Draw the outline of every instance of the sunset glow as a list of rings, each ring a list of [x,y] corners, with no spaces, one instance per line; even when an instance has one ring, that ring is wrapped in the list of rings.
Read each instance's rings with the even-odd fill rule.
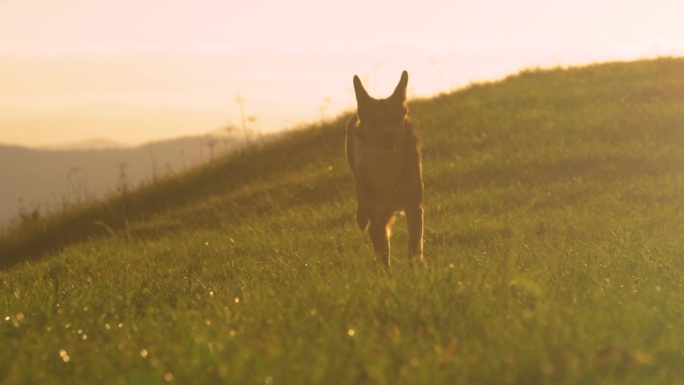
[[[684,54],[684,28],[679,20],[684,11],[683,2],[663,0],[651,2],[590,1],[556,2],[529,0],[514,3],[497,0],[474,2],[427,1],[423,2],[326,2],[302,0],[289,2],[164,1],[146,0],[135,2],[68,0],[57,2],[41,0],[12,0],[0,2],[0,143],[43,145],[101,136],[130,144],[161,138],[202,133],[237,123],[240,114],[235,98],[241,95],[248,113],[256,117],[259,130],[273,131],[311,120],[333,117],[354,105],[351,77],[356,73],[364,79],[369,92],[380,97],[391,90],[403,68],[410,72],[409,96],[426,96],[480,81],[500,78],[521,69]],[[108,106],[142,109],[156,108],[155,123],[131,120],[124,128],[96,123],[55,127],[48,123],[57,114],[69,114],[71,120],[94,115],[105,120]],[[170,109],[186,111],[183,125],[158,118]]]

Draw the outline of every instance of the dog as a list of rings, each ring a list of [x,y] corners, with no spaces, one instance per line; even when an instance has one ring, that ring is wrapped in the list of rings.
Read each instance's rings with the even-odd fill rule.
[[[408,81],[408,73],[404,70],[399,82],[392,95],[385,99],[376,99],[369,96],[358,76],[354,76],[353,82],[357,103],[357,111],[348,122],[346,129],[346,157],[354,178],[357,198],[356,223],[361,232],[368,228],[371,241],[377,259],[388,268],[390,267],[390,227],[396,213],[403,211],[406,217],[409,235],[408,250],[409,261],[424,263],[423,252],[423,232],[424,210],[422,202],[424,187],[422,176],[422,166],[421,143],[408,117],[408,110],[406,102],[406,92]]]

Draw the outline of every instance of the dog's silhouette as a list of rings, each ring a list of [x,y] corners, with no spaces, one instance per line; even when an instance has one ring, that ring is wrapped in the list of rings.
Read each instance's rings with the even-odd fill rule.
[[[386,267],[390,268],[390,226],[396,213],[402,211],[406,214],[409,237],[409,259],[423,263],[423,210],[422,199],[423,195],[422,166],[420,142],[413,127],[409,121],[406,100],[408,73],[404,70],[393,94],[385,99],[376,99],[369,96],[357,75],[353,79],[357,103],[357,113],[349,120],[346,130],[346,156],[355,180],[357,200],[356,223],[363,232],[368,227],[371,240],[376,256]]]

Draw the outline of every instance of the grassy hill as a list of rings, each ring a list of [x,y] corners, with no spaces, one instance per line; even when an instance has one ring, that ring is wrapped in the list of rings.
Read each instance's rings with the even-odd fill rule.
[[[355,230],[353,184],[343,156],[344,117],[288,136],[101,204],[27,223],[6,233],[0,244],[0,336],[0,384],[61,383],[149,384],[176,383],[285,384],[592,384],[684,384],[684,89],[684,60],[678,58],[521,73],[496,83],[475,85],[459,92],[411,102],[409,107],[424,141],[424,173],[426,189],[426,269],[413,269],[405,260],[406,232],[402,217],[394,224],[392,273],[376,265],[367,235]]]

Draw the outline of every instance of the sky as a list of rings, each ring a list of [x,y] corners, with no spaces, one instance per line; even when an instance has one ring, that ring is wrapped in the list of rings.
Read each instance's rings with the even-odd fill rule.
[[[299,0],[279,1],[159,0],[117,1],[107,0],[1,0],[0,5],[0,143],[41,146],[100,137],[131,144],[182,135],[199,134],[231,126],[240,128],[243,114],[253,117],[250,128],[269,132],[315,120],[332,118],[355,107],[351,77],[358,73],[373,96],[384,97],[391,93],[403,69],[409,70],[409,97],[421,97],[458,89],[475,82],[494,80],[527,68],[581,65],[596,62],[684,55],[684,2],[672,0],[633,1],[601,0],[515,0],[443,1]]]

